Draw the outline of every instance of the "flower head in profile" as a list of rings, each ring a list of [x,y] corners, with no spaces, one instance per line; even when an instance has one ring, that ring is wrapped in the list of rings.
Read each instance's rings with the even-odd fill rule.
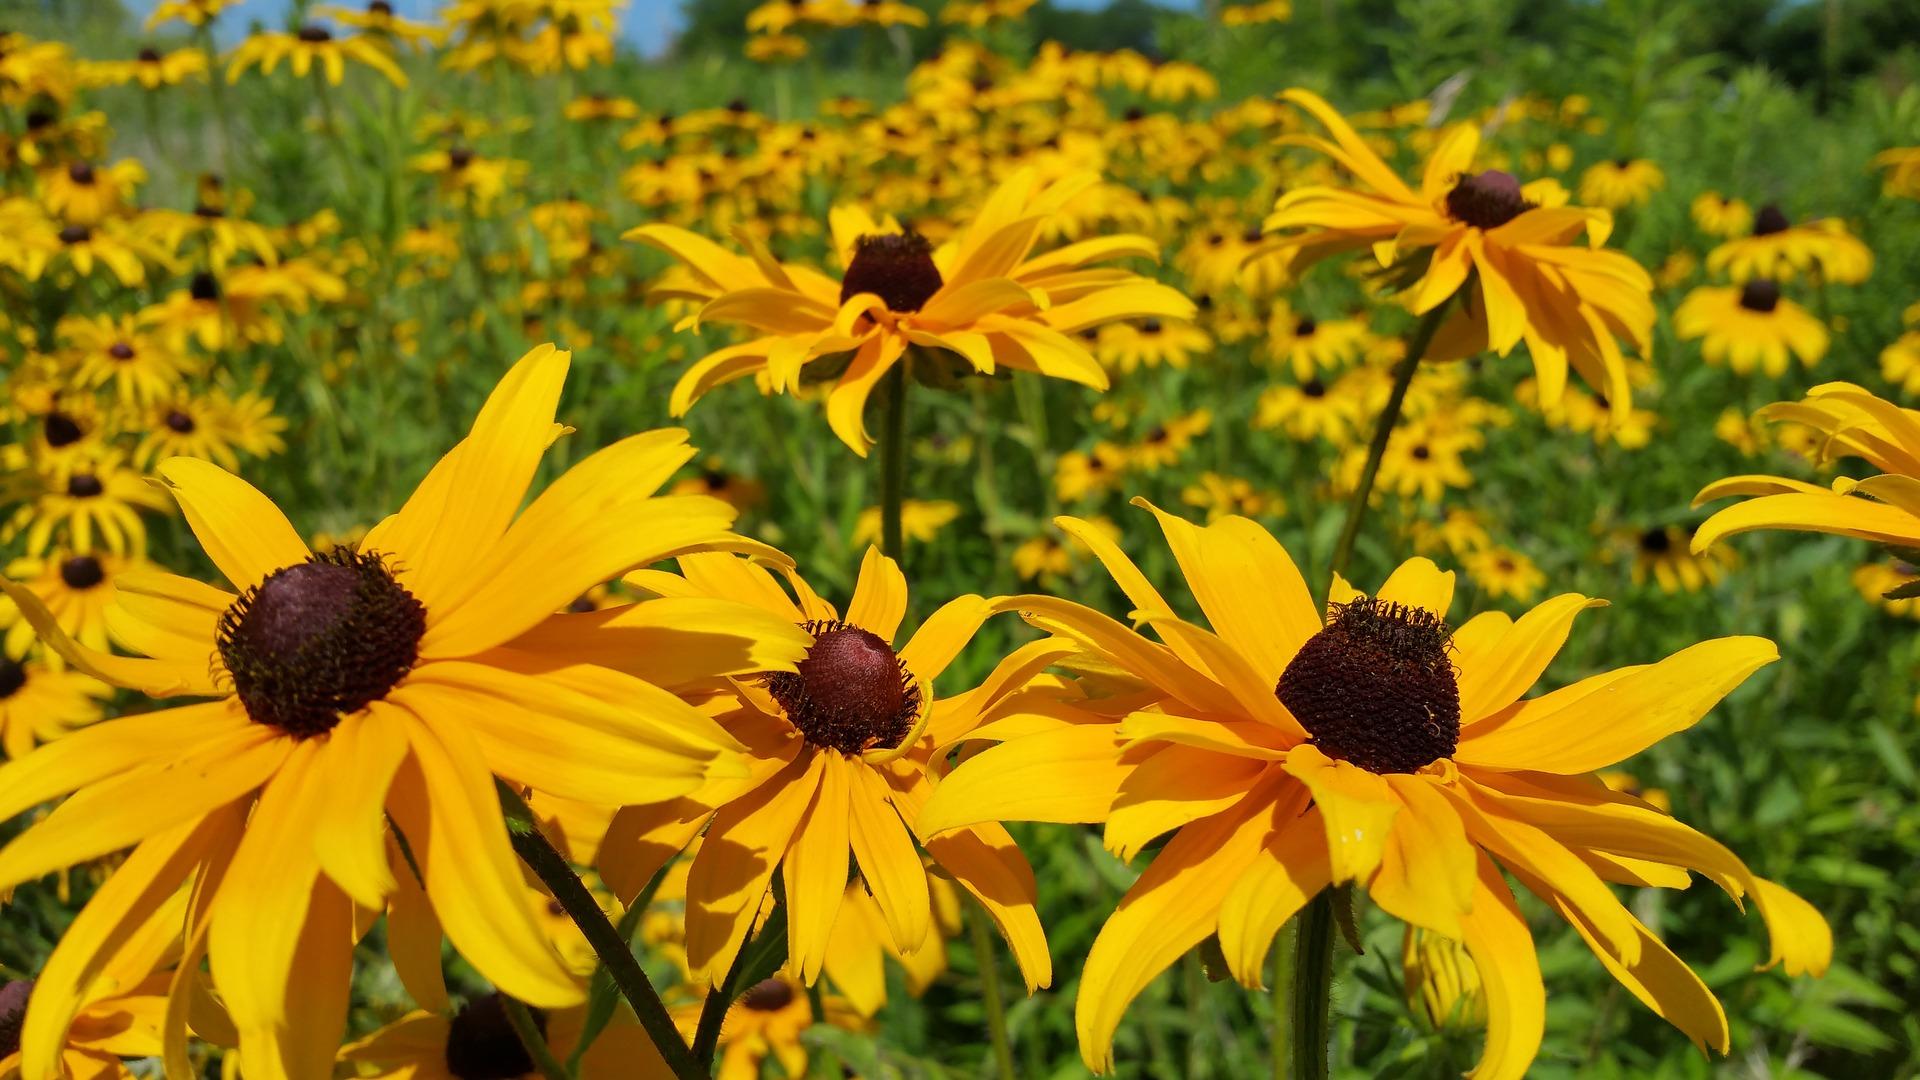
[[[444,934],[487,980],[533,1006],[552,1009],[581,1001],[585,991],[550,942],[510,848],[495,778],[585,802],[606,802],[638,781],[667,798],[741,772],[736,741],[683,700],[637,677],[585,666],[570,655],[542,652],[529,633],[591,586],[680,552],[745,544],[727,530],[735,513],[720,500],[654,494],[694,454],[681,431],[643,432],[589,455],[522,507],[547,446],[564,431],[553,422],[570,355],[542,345],[517,363],[488,398],[468,435],[431,470],[405,504],[352,547],[313,552],[267,496],[213,464],[183,457],[161,463],[158,473],[229,589],[159,572],[121,574],[107,619],[115,640],[139,656],[114,656],[73,641],[31,589],[0,579],[35,630],[75,670],[152,697],[200,700],[87,728],[0,768],[0,819],[63,797],[59,809],[0,849],[0,890],[130,847],[132,852],[82,911],[41,972],[22,1037],[23,1075],[49,1078],[62,1039],[126,932],[187,883],[199,890],[178,978],[194,978],[203,957],[233,1019],[249,1074],[321,1076],[346,1018],[357,910],[378,912],[416,872]],[[790,665],[800,650],[792,626],[740,605],[718,605],[728,625],[688,635],[669,624],[627,638],[679,659],[679,677],[722,674]]]
[[[1778,205],[1768,204],[1752,215],[1750,234],[1730,238],[1709,252],[1706,265],[1710,272],[1728,274],[1736,284],[1758,278],[1784,282],[1802,274],[1817,273],[1826,281],[1841,284],[1859,284],[1870,275],[1874,261],[1871,249],[1835,217],[1795,223]]]
[[[951,240],[939,245],[888,217],[877,220],[861,208],[839,206],[830,215],[834,248],[844,269],[839,281],[811,268],[779,263],[759,240],[740,230],[735,237],[748,252],[739,255],[687,230],[663,224],[641,226],[625,236],[661,249],[683,263],[691,279],[658,294],[699,304],[683,327],[713,322],[742,326],[752,339],[712,353],[688,370],[674,389],[670,408],[678,416],[712,388],[748,376],[760,376],[771,393],[792,391],[804,381],[832,380],[825,407],[834,434],[863,457],[872,443],[863,419],[864,405],[876,385],[912,347],[951,354],[963,369],[984,374],[1003,368],[1029,371],[1105,389],[1107,375],[1078,332],[1126,318],[1193,318],[1194,304],[1166,285],[1100,264],[1127,257],[1153,257],[1157,246],[1144,236],[1124,235],[1083,240],[1040,255],[1033,251],[1054,216],[1098,183],[1096,175],[1081,172],[1049,182],[1024,169],[1002,183]]]
[[[985,619],[989,605],[978,596],[962,596],[938,608],[897,648],[908,599],[907,583],[896,563],[870,547],[845,612],[824,601],[795,571],[780,577],[748,558],[708,553],[681,558],[679,575],[644,570],[627,576],[627,584],[693,610],[720,599],[748,603],[802,631],[811,643],[794,670],[733,679],[707,690],[708,710],[750,753],[749,778],[718,781],[683,798],[662,802],[641,784],[615,819],[600,850],[602,876],[623,896],[632,894],[705,830],[686,881],[686,961],[696,984],[721,985],[767,900],[776,870],[783,876],[790,971],[812,985],[827,964],[851,869],[856,868],[899,955],[912,955],[937,939],[929,873],[936,867],[980,902],[1005,935],[1031,989],[1051,981],[1051,964],[1035,910],[1033,873],[1005,829],[990,823],[928,838],[912,826],[936,782],[935,758],[1018,688],[1026,660],[1018,652],[974,691],[941,698],[933,686]],[[587,658],[616,668],[655,662],[651,658],[606,638]],[[556,619],[586,626],[604,614]]]
[[[1449,128],[1429,157],[1417,190],[1401,179],[1330,105],[1309,91],[1293,89],[1281,95],[1319,119],[1332,138],[1296,134],[1281,141],[1319,150],[1358,179],[1354,188],[1319,185],[1294,188],[1280,197],[1264,228],[1305,261],[1366,247],[1385,268],[1407,259],[1409,305],[1414,314],[1429,313],[1459,295],[1463,302],[1447,315],[1427,358],[1452,359],[1489,349],[1503,356],[1525,341],[1547,405],[1559,401],[1571,368],[1623,411],[1631,401],[1621,340],[1647,355],[1655,312],[1651,299],[1652,279],[1629,255],[1599,249],[1612,230],[1607,210],[1536,204],[1512,174],[1498,170],[1472,171],[1482,133],[1470,123]]]
[[[348,60],[376,71],[398,87],[408,86],[407,77],[395,62],[384,41],[373,33],[339,36],[322,25],[309,23],[292,32],[261,31],[251,35],[228,56],[227,81],[236,84],[244,72],[257,66],[262,74],[270,75],[282,61],[286,61],[292,74],[303,79],[316,67],[330,85],[338,86],[343,82]]]
[[[1322,889],[1353,882],[1391,916],[1463,944],[1485,985],[1488,1031],[1479,1080],[1524,1076],[1542,1041],[1546,996],[1530,932],[1505,879],[1510,875],[1572,925],[1622,985],[1704,1048],[1727,1049],[1727,1019],[1707,988],[1614,894],[1608,883],[1683,888],[1697,871],[1736,898],[1753,897],[1773,932],[1774,958],[1792,972],[1824,970],[1832,944],[1826,925],[1802,899],[1754,874],[1727,849],[1635,797],[1612,791],[1593,774],[1690,725],[1777,653],[1770,641],[1738,637],[1706,641],[1651,664],[1596,674],[1549,693],[1525,698],[1567,639],[1576,616],[1599,602],[1571,593],[1549,599],[1516,620],[1494,611],[1450,624],[1454,576],[1421,557],[1406,562],[1371,596],[1336,578],[1323,611],[1285,550],[1252,520],[1229,517],[1202,528],[1154,510],[1209,629],[1181,619],[1129,558],[1070,518],[1058,523],[1093,546],[1156,640],[1080,604],[1035,595],[1003,602],[1081,653],[1095,670],[1121,673],[1116,708],[1027,725],[961,764],[936,787],[918,823],[925,833],[1007,819],[1104,823],[1108,848],[1130,858],[1156,837],[1172,833],[1103,928],[1086,961],[1076,1015],[1086,1063],[1104,1072],[1123,1011],[1149,980],[1210,935],[1217,935],[1229,969],[1246,986],[1258,985],[1277,929]]]
[[[1779,402],[1760,411],[1760,417],[1804,426],[1822,436],[1818,443],[1822,461],[1843,457],[1860,457],[1882,472],[1866,479],[1836,478],[1830,488],[1780,476],[1748,475],[1730,477],[1706,486],[1694,499],[1695,506],[1729,496],[1758,496],[1721,509],[1701,525],[1692,538],[1692,550],[1700,553],[1724,537],[1760,528],[1820,532],[1856,537],[1901,548],[1920,548],[1920,411],[1903,408],[1851,383],[1833,382],[1814,387],[1801,402]]]

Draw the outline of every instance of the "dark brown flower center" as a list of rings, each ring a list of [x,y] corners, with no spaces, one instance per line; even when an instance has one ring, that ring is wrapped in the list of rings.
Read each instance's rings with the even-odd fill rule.
[[[1302,384],[1301,389],[1306,396],[1317,399],[1325,396],[1326,388],[1323,382],[1317,378],[1313,378]]]
[[[1453,753],[1459,737],[1460,711],[1457,678],[1448,652],[1451,630],[1443,618],[1431,611],[1364,597],[1347,604],[1333,606],[1327,625],[1304,644],[1279,679],[1274,691],[1323,753],[1376,773],[1409,773]]]
[[[77,442],[84,436],[84,431],[78,421],[69,414],[56,410],[48,413],[43,420],[43,433],[48,446],[57,448],[67,446]]]
[[[1639,542],[1640,549],[1648,555],[1658,556],[1667,553],[1672,547],[1672,537],[1668,530],[1664,528],[1647,529],[1640,537]]]
[[[1303,316],[1297,321],[1294,331],[1295,337],[1312,337],[1317,330],[1317,321],[1310,316]]]
[[[471,148],[463,146],[456,146],[448,150],[449,168],[455,171],[463,170],[474,161],[475,153]]]
[[[738,1004],[746,1009],[765,1012],[776,1012],[790,1005],[796,996],[791,984],[782,979],[770,978],[754,985],[740,998]]]
[[[1781,299],[1781,292],[1777,283],[1770,280],[1754,279],[1744,284],[1739,300],[1740,306],[1748,310],[1763,314],[1773,312]]]
[[[1453,220],[1482,229],[1493,229],[1505,224],[1533,206],[1522,194],[1520,183],[1513,174],[1500,170],[1488,170],[1477,174],[1461,176],[1445,198],[1446,211]]]
[[[59,230],[59,238],[62,243],[70,246],[88,242],[91,238],[91,229],[83,225],[69,225]]]
[[[889,311],[896,313],[918,312],[943,284],[943,278],[932,257],[932,246],[928,240],[913,231],[893,234],[866,235],[857,239],[855,253],[844,274],[840,299],[843,304],[858,294],[869,293],[879,296]]]
[[[530,1055],[508,1018],[504,1000],[497,992],[467,1003],[450,1021],[445,1052],[446,1069],[458,1080],[515,1080],[533,1072],[535,1067]],[[546,1018],[542,1010],[532,1009],[531,1014],[542,1035],[546,1034]]]
[[[217,279],[210,273],[204,271],[196,273],[190,280],[189,291],[191,298],[197,301],[210,302],[220,300],[221,292]]]
[[[33,980],[15,980],[0,985],[0,1060],[19,1053],[23,1023],[28,1001],[34,986]]]
[[[89,162],[77,161],[69,165],[68,170],[69,179],[75,184],[86,185],[91,185],[95,182],[96,176],[94,168]]]
[[[104,580],[105,574],[104,569],[98,559],[91,555],[76,555],[65,560],[61,563],[59,572],[64,583],[70,588],[83,591],[97,586]]]
[[[386,0],[370,0],[366,9],[369,14],[380,16],[391,16],[394,12],[392,5]]]
[[[216,641],[239,698],[253,719],[301,740],[330,731],[343,717],[384,696],[412,669],[426,625],[424,606],[396,580],[379,555],[338,548],[276,571],[241,595],[221,617]]]
[[[1755,216],[1752,235],[1757,236],[1769,235],[1785,231],[1791,227],[1791,222],[1781,209],[1775,204],[1770,203],[1763,207]]]
[[[171,430],[180,434],[189,434],[195,431],[197,425],[191,415],[179,409],[171,409],[165,417],[164,423]]]
[[[851,755],[872,749],[896,749],[911,730],[922,702],[919,688],[891,645],[872,632],[836,621],[812,621],[804,626],[816,639],[795,672],[769,673],[763,682],[791,722],[809,742]]]
[[[26,672],[22,663],[0,652],[0,701],[10,697],[24,686],[26,681]],[[5,1053],[0,1053],[0,1057],[4,1057]]]
[[[104,486],[95,474],[76,472],[70,476],[67,486],[67,494],[72,497],[81,498],[93,498],[103,494]]]
[[[161,57],[159,52],[155,49],[151,47],[143,47],[138,51],[137,58],[140,62],[149,64],[158,62]]]
[[[297,37],[303,42],[317,44],[332,41],[332,35],[325,27],[309,24],[301,27],[297,33]]]
[[[123,341],[117,341],[106,350],[109,356],[118,361],[127,361],[133,359],[135,355],[135,351],[132,346]]]
[[[1162,331],[1163,326],[1160,320],[1156,318],[1150,318],[1143,321],[1140,325],[1139,329],[1140,333],[1147,335],[1157,335]]]
[[[1414,447],[1411,451],[1411,455],[1415,460],[1422,461],[1429,460],[1432,456],[1431,448],[1425,444],[1421,444]]]

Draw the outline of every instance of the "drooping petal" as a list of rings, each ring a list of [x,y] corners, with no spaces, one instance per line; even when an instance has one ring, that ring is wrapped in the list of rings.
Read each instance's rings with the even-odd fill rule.
[[[1469,1075],[1472,1080],[1523,1080],[1538,1052],[1545,1025],[1545,991],[1531,934],[1500,872],[1485,855],[1478,859],[1478,884],[1470,912],[1462,918],[1463,941],[1479,973],[1487,1001],[1488,1016],[1485,1043],[1480,1061]]]

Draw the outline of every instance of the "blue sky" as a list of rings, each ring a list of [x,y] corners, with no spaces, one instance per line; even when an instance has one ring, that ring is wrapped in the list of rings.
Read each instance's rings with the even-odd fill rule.
[[[623,16],[624,37],[644,52],[656,52],[669,42],[679,22],[682,0],[631,0]],[[228,17],[228,26],[243,26],[255,19],[271,24],[279,23],[290,4],[288,0],[241,0]],[[391,0],[397,13],[416,18],[426,17],[441,5],[442,0]],[[1097,9],[1105,6],[1106,0],[1053,0],[1063,8]],[[122,0],[128,9],[142,19],[155,5],[156,0]],[[1171,7],[1194,7],[1198,0],[1158,0]],[[335,0],[346,6],[358,6],[357,0]]]

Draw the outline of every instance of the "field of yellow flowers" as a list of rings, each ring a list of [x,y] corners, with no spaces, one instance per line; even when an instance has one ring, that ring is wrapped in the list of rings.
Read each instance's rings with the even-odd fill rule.
[[[457,0],[421,6],[79,1],[0,10],[0,1080],[909,1077],[1901,1077],[1920,1071],[1920,568],[1920,65],[1894,4],[1862,12],[1751,2],[1753,56],[1728,6],[1643,0],[1258,2],[1071,13],[1034,0],[784,0],[691,4],[678,47],[648,59],[619,40],[620,0]]]

